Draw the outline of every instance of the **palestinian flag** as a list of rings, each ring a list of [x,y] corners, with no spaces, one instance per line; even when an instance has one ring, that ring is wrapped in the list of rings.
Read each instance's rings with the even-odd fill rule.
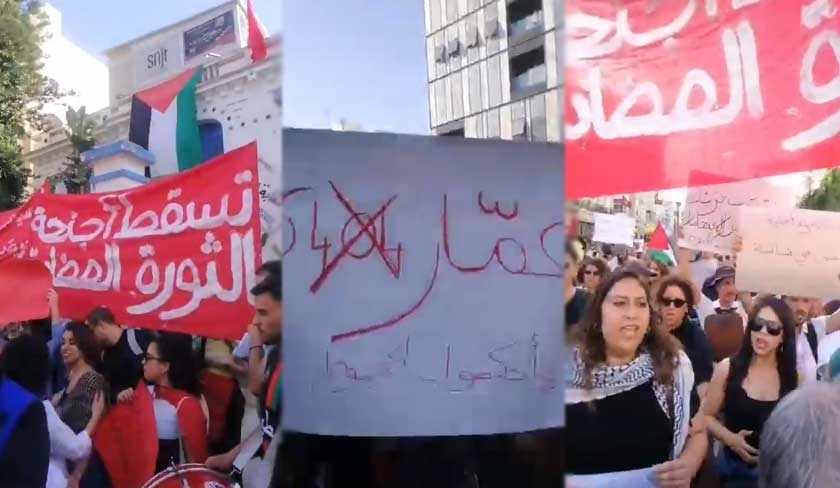
[[[196,88],[202,77],[202,67],[195,67],[161,84],[136,93],[133,97],[130,117],[129,140],[134,143],[150,151],[155,157],[156,163],[150,168],[148,176],[153,177],[172,174],[190,169],[203,161],[202,151],[197,119],[196,98]]]
[[[658,261],[669,266],[676,265],[677,261],[670,243],[670,240],[661,222],[660,221],[652,234],[647,244],[647,251],[651,259]]]

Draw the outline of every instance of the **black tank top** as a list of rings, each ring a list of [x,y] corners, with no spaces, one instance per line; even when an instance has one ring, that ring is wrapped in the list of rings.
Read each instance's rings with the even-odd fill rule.
[[[567,473],[578,474],[596,474],[646,468],[669,460],[673,441],[673,425],[657,400],[650,381],[628,391],[595,401],[590,404],[584,403],[566,406],[566,428],[567,434],[566,447]]]
[[[745,438],[748,443],[758,450],[761,429],[779,400],[766,401],[758,400],[749,397],[741,384],[730,382],[726,390],[723,412],[724,416],[724,426],[735,434],[742,430],[752,431],[753,433]],[[726,449],[728,454],[738,459],[738,456],[727,447]]]

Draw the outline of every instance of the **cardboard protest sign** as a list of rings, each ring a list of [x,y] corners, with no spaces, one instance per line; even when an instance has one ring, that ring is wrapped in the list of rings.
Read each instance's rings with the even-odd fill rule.
[[[288,130],[284,137],[284,250],[284,344],[293,345],[284,349],[283,398],[284,428],[316,434],[368,436],[460,435],[526,431],[563,425],[565,406],[562,389],[563,307],[557,305],[564,288],[563,146],[381,134]]]

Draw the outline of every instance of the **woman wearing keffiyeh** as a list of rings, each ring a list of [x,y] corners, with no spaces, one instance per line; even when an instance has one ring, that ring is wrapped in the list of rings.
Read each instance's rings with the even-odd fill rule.
[[[606,280],[602,280],[585,318],[576,328],[572,342],[571,365],[566,382],[567,471],[570,485],[583,488],[630,487],[687,488],[706,455],[708,443],[704,429],[690,429],[689,412],[690,393],[694,380],[690,361],[667,331],[657,326],[651,306],[651,292],[644,279],[632,270],[619,268]]]

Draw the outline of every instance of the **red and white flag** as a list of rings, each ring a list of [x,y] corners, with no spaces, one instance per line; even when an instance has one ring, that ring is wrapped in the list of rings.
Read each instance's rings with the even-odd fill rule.
[[[251,51],[251,57],[252,63],[259,63],[267,58],[267,46],[265,28],[258,19],[255,13],[252,0],[247,0],[248,41],[248,46]]]

